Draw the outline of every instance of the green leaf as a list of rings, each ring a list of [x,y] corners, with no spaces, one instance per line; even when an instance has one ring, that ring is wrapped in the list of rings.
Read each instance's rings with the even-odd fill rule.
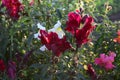
[[[28,38],[27,43],[29,47],[31,43],[33,39],[33,37],[34,35],[32,33]]]
[[[62,15],[59,9],[56,9],[57,16],[61,19],[62,17]]]

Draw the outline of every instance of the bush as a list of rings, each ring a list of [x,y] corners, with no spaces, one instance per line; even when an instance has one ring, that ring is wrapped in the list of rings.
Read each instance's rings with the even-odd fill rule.
[[[109,80],[107,79],[115,80],[119,80],[120,78],[119,68],[120,64],[119,65],[120,59],[120,49],[119,51],[120,45],[120,32],[119,30],[120,26],[113,22],[108,19],[107,15],[110,10],[108,5],[104,6],[102,12],[96,8],[99,3],[94,0],[76,0],[72,1],[66,0],[33,0],[29,1],[25,0],[2,0],[0,5],[0,72],[0,79],[11,80],[69,80]]]

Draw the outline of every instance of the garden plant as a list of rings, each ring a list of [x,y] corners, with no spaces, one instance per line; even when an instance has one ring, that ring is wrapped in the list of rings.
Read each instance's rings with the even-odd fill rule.
[[[102,4],[100,4],[100,0],[42,0],[1,0],[0,3],[0,80],[120,80],[120,27],[119,22],[111,21],[109,17],[113,12],[117,10],[114,6],[116,1],[110,0],[101,0]]]

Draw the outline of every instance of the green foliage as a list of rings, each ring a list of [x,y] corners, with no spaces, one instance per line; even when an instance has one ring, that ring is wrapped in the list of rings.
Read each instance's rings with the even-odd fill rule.
[[[28,1],[24,0],[23,1],[24,6],[25,4],[24,10],[20,13],[20,18],[16,21],[12,20],[6,13],[6,9],[0,7],[0,59],[4,59],[6,66],[8,62],[8,60],[11,60],[15,61],[17,66],[16,79],[21,80],[89,80],[91,79],[89,75],[87,73],[85,67],[88,64],[92,64],[100,80],[119,80],[120,78],[120,72],[119,74],[120,68],[119,69],[120,63],[120,44],[113,42],[113,39],[118,36],[117,35],[116,33],[119,28],[120,30],[120,25],[113,22],[109,20],[107,16],[109,11],[106,11],[106,7],[104,6],[105,0],[98,1],[94,0],[93,0],[88,3],[87,0],[35,0],[34,5],[30,6]],[[53,56],[51,51],[47,51],[43,52],[39,50],[39,47],[43,45],[41,43],[39,40],[35,39],[33,35],[38,31],[37,27],[37,23],[39,23],[39,22],[48,29],[52,29],[57,20],[60,20],[62,24],[62,28],[64,29],[66,25],[67,18],[67,14],[72,11],[74,11],[80,7],[83,7],[85,15],[86,14],[88,14],[92,16],[95,20],[96,28],[90,36],[90,38],[93,40],[80,48],[77,53],[78,63],[77,67],[75,66],[74,61],[74,56],[75,58],[74,52],[69,50],[63,53],[61,57],[53,59],[52,60]],[[116,67],[112,70],[110,71],[106,71],[102,68],[94,64],[94,59],[100,55],[98,54],[110,52],[108,51],[114,51],[117,55],[114,63]],[[4,73],[0,72],[0,79],[6,80],[7,72]],[[75,45],[71,35],[67,33],[66,32],[67,37],[69,40],[68,41]],[[113,5],[118,6],[115,1],[118,1],[116,0],[108,0],[112,6]],[[18,52],[22,60],[18,61],[16,55]],[[27,55],[27,59],[26,60],[25,56],[27,53],[31,55]],[[112,8],[116,11],[112,11],[114,12],[118,11],[114,7]]]

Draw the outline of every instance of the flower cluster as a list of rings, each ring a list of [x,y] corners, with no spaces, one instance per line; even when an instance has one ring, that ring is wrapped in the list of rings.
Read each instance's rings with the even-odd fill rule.
[[[40,39],[42,44],[44,45],[39,49],[43,51],[48,50],[52,50],[52,52],[53,52],[55,56],[59,57],[63,51],[64,52],[66,50],[71,48],[71,46],[69,42],[67,42],[66,37],[64,34],[65,34],[62,30],[60,26],[61,26],[60,20],[59,22],[58,20],[57,24],[54,25],[54,28],[50,29],[47,31],[46,30],[44,26],[43,28],[42,24],[41,26],[39,22],[38,24],[38,28],[40,29],[38,33],[34,35],[34,37]]]
[[[19,0],[2,0],[3,7],[4,6],[5,6],[7,10],[7,12],[10,16],[11,18],[16,20],[17,19],[19,18],[19,12],[21,11],[22,5]]]
[[[68,15],[68,21],[66,22],[66,26],[67,25],[65,30],[69,32],[75,37],[77,45],[77,47],[79,47],[83,44],[87,43],[90,39],[88,39],[88,37],[95,27],[95,25],[93,25],[94,21],[92,17],[87,15],[82,16],[81,14],[80,16],[80,11],[75,11],[77,12],[70,12]]]
[[[117,33],[118,37],[113,39],[114,42],[116,42],[120,43],[120,31],[119,29]]]
[[[52,50],[52,52],[57,56],[61,56],[59,55],[67,49],[71,48],[70,43],[69,45],[69,41],[68,43],[65,36],[61,39],[58,37],[57,33],[51,32],[49,33],[45,31],[41,30],[40,29],[41,36],[40,37],[42,44],[46,46],[48,50]]]
[[[34,37],[39,39],[39,41],[40,39],[43,45],[40,49],[43,51],[48,50],[52,50],[52,51],[56,56],[60,56],[60,54],[66,50],[71,48],[71,46],[69,42],[67,42],[65,34],[62,30],[60,26],[61,26],[60,20],[59,22],[58,20],[57,24],[54,25],[54,28],[50,29],[47,31],[46,32],[46,28],[41,25],[40,24],[40,23],[37,24],[39,29],[40,29],[38,33],[34,35]],[[93,24],[94,22],[93,18],[90,16],[86,15],[82,17],[82,15],[80,15],[80,11],[78,10],[75,12],[70,12],[68,15],[68,21],[66,22],[66,26],[65,30],[71,33],[74,37],[76,41],[77,47],[77,48],[81,46],[81,45],[86,43],[91,39],[88,39],[88,37],[95,27]]]
[[[100,58],[95,58],[95,64],[99,65],[99,66],[103,67],[107,70],[110,70],[114,68],[115,67],[112,63],[114,62],[114,57],[116,57],[116,54],[115,53],[110,51],[108,56],[107,54],[106,56],[103,52],[103,54],[100,54]]]

